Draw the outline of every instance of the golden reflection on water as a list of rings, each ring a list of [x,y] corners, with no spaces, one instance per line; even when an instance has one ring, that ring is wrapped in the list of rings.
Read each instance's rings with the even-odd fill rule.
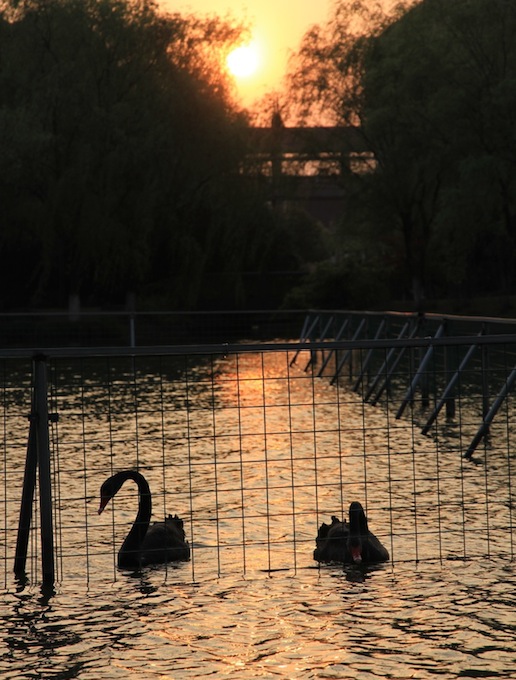
[[[16,591],[5,559],[4,632],[0,633],[1,677],[134,678],[260,677],[275,678],[397,678],[516,677],[515,573],[512,562],[514,489],[511,485],[505,440],[494,437],[485,465],[466,465],[458,453],[452,423],[443,428],[443,440],[423,437],[409,420],[395,421],[384,408],[366,406],[345,384],[335,387],[305,371],[306,356],[289,368],[290,355],[275,353],[235,355],[202,361],[98,361],[74,366],[58,361],[53,369],[53,407],[61,416],[56,432],[59,458],[54,463],[59,582],[55,596],[45,598],[30,583]],[[143,470],[153,489],[155,517],[177,512],[184,518],[193,551],[191,563],[146,570],[142,575],[119,572],[115,566],[116,553],[136,514],[135,489],[127,485],[106,517],[97,515],[99,486],[112,470],[135,466]],[[366,505],[372,529],[390,549],[394,562],[372,569],[328,565],[317,568],[312,558],[318,524],[334,514],[342,516],[354,498]],[[13,390],[4,411],[10,458],[4,458],[6,532],[2,536],[6,556],[13,556],[26,438],[26,394]],[[30,562],[32,581],[37,581],[37,559]],[[37,534],[31,545],[37,558]]]

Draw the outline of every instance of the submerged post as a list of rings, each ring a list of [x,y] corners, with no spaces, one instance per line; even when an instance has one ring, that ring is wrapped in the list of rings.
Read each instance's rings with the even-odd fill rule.
[[[483,421],[472,441],[465,454],[465,459],[471,459],[473,454],[481,440],[488,434],[490,426],[499,409],[510,392],[516,382],[516,368],[513,369],[505,382],[487,414],[483,417]]]
[[[318,377],[322,376],[325,369],[331,358],[335,352],[335,350],[330,350],[330,351],[323,361],[320,369],[317,375]],[[335,341],[339,341],[342,337],[347,326],[349,322],[349,317],[345,319],[345,320],[341,326],[335,337]]]
[[[387,370],[391,359],[395,352],[395,348],[391,348],[388,353],[381,367],[378,371],[372,383],[369,387],[364,397],[364,401],[368,401],[382,377]],[[396,339],[401,339],[405,334],[409,327],[409,322],[405,322]]]
[[[400,406],[396,415],[396,419],[400,419],[408,403],[413,401],[414,396],[417,385],[425,374],[427,366],[433,356],[434,350],[434,346],[430,344],[418,368],[410,386]],[[434,336],[434,339],[440,338],[444,331],[445,324],[441,323]]]
[[[352,350],[350,348],[340,360],[337,365],[335,373],[331,381],[332,386],[338,379],[341,371],[346,362],[349,360],[352,354]],[[364,317],[361,321],[352,338],[352,341],[356,341],[360,335],[366,323],[366,319]]]
[[[320,333],[319,338],[321,340],[325,340],[331,326],[333,322],[333,316],[330,316],[322,332]],[[312,363],[316,363],[316,352],[311,351],[309,360],[304,369],[305,373]]]
[[[374,406],[379,400],[383,393],[388,387],[390,383],[391,378],[399,363],[403,357],[407,348],[401,348],[398,354],[394,359],[393,362],[388,369],[383,383],[378,390],[377,395],[369,402]],[[411,339],[415,336],[418,331],[418,323],[413,328],[411,332],[409,333],[408,338]],[[394,351],[394,348],[391,348],[390,352]],[[388,359],[390,359],[390,354],[389,352]]]
[[[370,348],[366,356],[365,360],[362,365],[360,373],[352,389],[353,392],[356,392],[361,384],[367,370],[373,354],[373,348]],[[385,328],[387,319],[383,318],[380,323],[377,329],[374,339],[376,340],[380,338]]]
[[[426,423],[422,430],[422,434],[427,434],[442,408],[445,404],[448,406],[455,387],[461,374],[465,369],[478,346],[477,344],[473,344],[469,348],[466,354],[445,389],[442,396]],[[447,410],[447,416],[450,416],[450,412]],[[482,333],[478,333],[479,337]]]
[[[310,324],[310,314],[305,318],[305,322],[301,333],[300,340],[301,343],[304,343],[311,338],[312,335],[315,328],[319,322],[319,315],[317,314]],[[289,365],[293,366],[301,350],[300,349],[296,351]]]
[[[47,397],[47,367],[45,357],[37,356],[34,360],[34,370],[35,392],[34,397],[36,421],[39,477],[40,510],[42,561],[43,584],[53,584],[55,576],[54,563],[53,523],[52,510],[51,477],[49,434],[48,427],[49,419]]]
[[[39,489],[42,567],[42,581],[45,586],[53,585],[55,578],[53,527],[50,452],[48,425],[49,419],[47,397],[47,371],[46,358],[40,355],[33,358],[33,393],[24,481],[22,496],[14,569],[16,576],[22,576],[25,571],[28,544],[37,472],[39,472]]]
[[[36,486],[37,462],[37,450],[36,433],[34,413],[34,401],[33,399],[32,411],[29,417],[30,424],[25,468],[18,531],[14,565],[14,572],[17,577],[25,576],[28,545],[33,507],[35,484]]]

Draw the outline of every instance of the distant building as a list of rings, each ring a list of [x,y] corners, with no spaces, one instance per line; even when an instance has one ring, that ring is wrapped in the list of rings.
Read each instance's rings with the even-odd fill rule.
[[[284,127],[280,118],[276,117],[271,127],[249,128],[249,152],[243,174],[268,178],[271,203],[277,207],[295,205],[303,209],[316,220],[330,227],[342,217],[344,206],[344,188],[343,175],[352,172],[363,172],[371,169],[374,160],[359,127]]]

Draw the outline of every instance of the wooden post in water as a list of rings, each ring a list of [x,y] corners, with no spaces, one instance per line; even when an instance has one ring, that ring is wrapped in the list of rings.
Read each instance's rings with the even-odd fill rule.
[[[352,367],[351,359],[352,357],[352,349],[348,349],[342,358],[338,361],[335,373],[332,379],[330,384],[335,384],[338,378],[343,367],[348,360],[350,361],[350,366]],[[366,323],[366,319],[364,317],[361,321],[352,338],[352,341],[356,341],[360,335]],[[352,376],[351,369],[350,372],[350,380]]]
[[[465,454],[465,458],[470,459],[480,442],[489,432],[489,428],[496,414],[506,398],[513,388],[516,383],[516,368],[515,366],[506,380],[499,393],[488,412],[483,416],[483,421]]]
[[[335,350],[331,350],[326,356],[316,377],[321,377],[323,374],[325,369],[332,357],[336,352]],[[342,337],[347,326],[349,322],[349,317],[345,319],[345,320],[341,326],[335,337],[335,341],[339,341]],[[333,378],[332,381],[333,384]]]
[[[482,392],[482,413],[484,420],[490,409],[489,386],[489,347],[486,345],[482,345],[481,350],[481,370]]]
[[[422,434],[427,434],[440,411],[445,404],[446,406],[446,413],[447,417],[452,417],[455,413],[455,402],[454,398],[455,388],[461,374],[465,369],[477,348],[479,346],[475,344],[470,346],[466,354],[445,389],[442,396],[422,430]],[[453,406],[453,411],[450,405],[450,402]],[[478,334],[480,337],[481,333]]]
[[[313,320],[311,318],[309,314],[305,319],[303,329],[301,333],[300,340],[301,343],[305,343],[310,339],[312,335],[314,330],[319,322],[319,315],[317,314]],[[289,365],[293,366],[301,350],[300,349],[296,351]]]
[[[52,506],[51,481],[50,453],[48,423],[49,419],[47,397],[47,369],[46,360],[43,356],[34,357],[35,395],[38,461],[39,474],[40,512],[42,560],[42,569],[43,583],[47,585],[53,584],[55,576],[54,565],[54,552]]]
[[[34,495],[34,491],[36,483],[37,463],[37,450],[36,433],[34,409],[34,400],[33,400],[31,413],[29,417],[30,424],[22,495],[17,541],[15,554],[14,569],[15,575],[19,578],[25,577],[28,545],[33,507]]]
[[[39,473],[40,520],[41,530],[42,579],[44,587],[53,585],[55,578],[53,527],[50,454],[48,423],[49,419],[47,399],[47,371],[46,358],[40,355],[33,358],[33,395],[25,473],[20,513],[20,519],[14,568],[15,574],[19,576],[24,575],[27,555],[28,540],[32,515],[34,493],[36,482],[36,470]]]
[[[359,387],[363,380],[370,363],[373,353],[373,348],[370,348],[366,356],[365,360],[362,365],[360,373],[352,389],[353,392],[357,392]],[[374,337],[375,340],[379,339],[382,335],[386,326],[386,321],[385,316],[381,321],[377,329],[376,333]]]
[[[416,388],[421,379],[425,377],[426,373],[427,367],[434,353],[434,346],[430,345],[427,349],[424,356],[421,360],[418,368],[410,386],[400,406],[396,415],[396,419],[400,419],[408,403],[413,401]],[[442,322],[434,335],[434,339],[437,339],[442,336],[445,326]]]
[[[449,389],[444,402],[446,417],[449,421],[454,418],[456,413],[455,390],[455,380],[452,384],[450,380],[450,389]],[[452,351],[451,347],[445,346],[444,350],[445,354],[445,372],[446,376],[451,375],[452,371],[452,356],[451,358]],[[467,356],[469,361],[469,354],[472,354],[474,350],[469,350]]]

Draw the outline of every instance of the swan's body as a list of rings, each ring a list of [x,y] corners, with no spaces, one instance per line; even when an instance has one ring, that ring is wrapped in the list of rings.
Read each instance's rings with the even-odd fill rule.
[[[321,523],[316,540],[316,548],[314,552],[314,559],[320,562],[351,562],[350,552],[347,546],[347,542],[349,537],[349,526],[345,520],[341,522],[336,516],[332,516],[332,524]]]
[[[346,564],[375,563],[389,561],[389,553],[376,536],[369,530],[367,519],[362,506],[359,502],[352,502],[349,509],[349,523],[340,520],[332,515],[332,524],[330,525],[324,523],[320,526],[316,540],[316,548],[314,552],[314,559],[320,562],[341,562]]]
[[[144,476],[138,472],[130,470],[115,474],[103,483],[100,493],[101,497],[99,511],[99,515],[103,511],[110,499],[114,497],[126,480],[131,479],[138,485],[139,497],[139,506],[137,516],[118,553],[118,568],[137,569],[150,564],[157,564],[173,561],[189,560],[190,554],[190,548],[185,536],[182,520],[177,516],[168,515],[164,522],[157,522],[150,526],[150,520],[152,512],[152,504],[150,488]]]

